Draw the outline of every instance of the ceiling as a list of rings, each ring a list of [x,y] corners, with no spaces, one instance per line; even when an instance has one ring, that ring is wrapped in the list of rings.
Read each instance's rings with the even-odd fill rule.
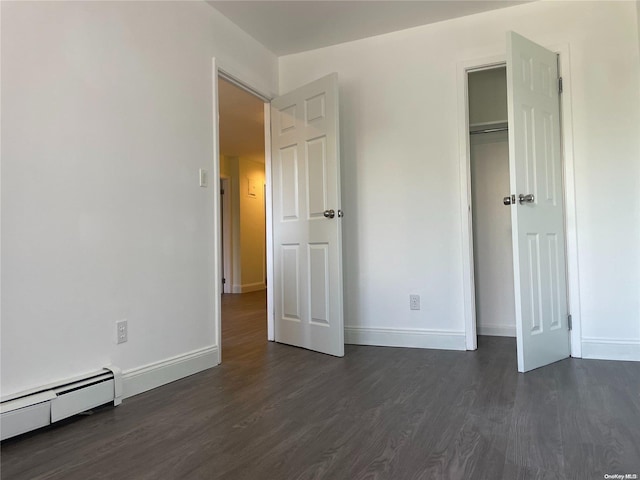
[[[417,26],[512,6],[534,0],[403,0],[391,1],[387,0],[327,1],[308,0],[304,1],[276,1],[215,0],[207,2],[278,56],[285,55],[319,48]]]
[[[284,55],[318,48],[453,18],[524,3],[531,0],[514,1],[510,0],[432,0],[392,1],[386,0],[328,1],[324,0],[288,1],[275,1],[216,0],[207,2],[277,55]],[[264,163],[264,102],[224,79],[219,80],[220,152],[223,156],[242,157]]]
[[[239,88],[226,80],[219,78],[218,86],[220,130],[219,129],[220,154],[224,156],[242,157],[259,162],[264,163],[265,146],[264,129],[264,102],[256,97]]]

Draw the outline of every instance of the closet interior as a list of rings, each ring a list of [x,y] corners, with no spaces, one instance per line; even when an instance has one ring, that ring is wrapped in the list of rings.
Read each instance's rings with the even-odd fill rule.
[[[468,72],[469,132],[472,220],[476,321],[477,335],[505,336],[516,337],[514,305],[514,282],[512,248],[511,211],[501,200],[510,193],[506,66]]]

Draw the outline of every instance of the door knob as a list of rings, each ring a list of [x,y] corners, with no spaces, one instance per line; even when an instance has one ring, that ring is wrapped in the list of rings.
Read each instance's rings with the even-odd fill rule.
[[[520,204],[529,203],[534,203],[535,199],[533,194],[529,194],[525,195],[521,194],[519,196],[519,202]]]
[[[325,210],[323,214],[325,218],[333,219],[335,216],[335,211],[332,209],[328,210]]]
[[[505,196],[503,199],[503,204],[507,206],[511,205],[511,196]]]

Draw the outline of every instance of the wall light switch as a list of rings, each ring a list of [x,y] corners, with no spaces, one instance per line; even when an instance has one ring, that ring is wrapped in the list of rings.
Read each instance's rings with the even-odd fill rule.
[[[207,170],[203,169],[199,169],[199,183],[200,187],[205,187],[205,189],[208,185],[208,174]]]

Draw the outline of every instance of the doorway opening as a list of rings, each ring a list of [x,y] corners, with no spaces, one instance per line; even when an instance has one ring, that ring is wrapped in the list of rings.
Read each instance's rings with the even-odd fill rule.
[[[473,258],[476,331],[478,335],[487,336],[516,337],[511,211],[503,205],[502,198],[510,193],[506,65],[498,65],[491,68],[467,71],[468,100],[469,148]]]
[[[267,316],[266,312],[267,278],[267,194],[265,119],[265,101],[219,74],[218,79],[220,210],[221,243],[220,254],[222,300],[221,305],[221,337],[224,356],[233,355],[238,349],[253,348],[258,344],[267,342]]]

